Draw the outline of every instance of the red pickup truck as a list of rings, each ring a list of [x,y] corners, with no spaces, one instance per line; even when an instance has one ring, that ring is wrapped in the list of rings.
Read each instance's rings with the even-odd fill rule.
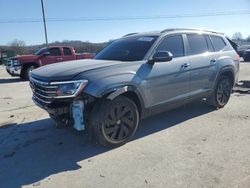
[[[22,55],[13,57],[8,59],[6,69],[8,73],[12,76],[19,76],[24,79],[28,80],[29,78],[30,72],[34,69],[45,65],[66,61],[81,59],[90,59],[94,57],[94,54],[89,53],[77,54],[76,54],[74,49],[72,47],[62,46],[49,46],[51,47],[46,47],[39,50],[32,55]]]

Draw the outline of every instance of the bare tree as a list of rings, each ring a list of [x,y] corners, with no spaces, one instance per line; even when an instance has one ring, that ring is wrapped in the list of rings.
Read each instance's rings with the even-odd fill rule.
[[[243,34],[242,36],[241,32],[236,32],[232,35],[232,39],[238,40],[242,40],[243,38]]]
[[[24,54],[26,52],[25,43],[24,41],[16,39],[13,40],[13,41],[9,43],[9,46],[11,50],[12,50],[17,54]]]
[[[246,41],[250,42],[250,34],[246,39]]]

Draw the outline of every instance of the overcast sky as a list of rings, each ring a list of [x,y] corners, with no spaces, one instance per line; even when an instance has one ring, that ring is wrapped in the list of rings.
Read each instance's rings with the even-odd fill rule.
[[[44,0],[46,18],[51,21],[47,21],[48,36],[49,42],[67,40],[78,40],[94,42],[103,42],[123,36],[127,33],[157,30],[161,30],[172,27],[183,28],[189,27],[194,28],[203,28],[215,30],[226,33],[229,36],[238,31],[242,33],[245,38],[250,34],[250,14],[245,12],[250,12],[250,0],[214,0],[209,2],[208,0],[175,0],[173,1],[161,0],[76,0]],[[0,45],[4,45],[15,39],[25,40],[27,45],[45,43],[42,19],[41,4],[40,0],[0,0]],[[232,15],[220,15],[226,13]],[[61,21],[52,21],[53,19]]]

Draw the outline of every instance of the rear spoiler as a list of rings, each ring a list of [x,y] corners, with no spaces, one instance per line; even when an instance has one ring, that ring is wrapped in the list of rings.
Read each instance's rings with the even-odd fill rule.
[[[236,52],[237,52],[237,48],[240,46],[237,44],[227,37],[226,37],[229,42]]]

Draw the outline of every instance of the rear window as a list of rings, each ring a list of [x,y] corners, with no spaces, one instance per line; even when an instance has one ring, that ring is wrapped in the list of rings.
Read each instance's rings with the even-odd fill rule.
[[[187,36],[189,47],[189,55],[192,55],[201,54],[205,52],[209,51],[208,48],[206,39],[204,35],[194,34],[188,34]]]
[[[219,51],[223,49],[226,45],[226,44],[222,38],[217,36],[210,36],[214,47],[215,51]]]
[[[63,50],[65,56],[71,56],[72,54],[70,48],[64,47]]]
[[[214,52],[214,50],[211,40],[208,35],[205,35],[208,47],[209,51],[210,52]]]

